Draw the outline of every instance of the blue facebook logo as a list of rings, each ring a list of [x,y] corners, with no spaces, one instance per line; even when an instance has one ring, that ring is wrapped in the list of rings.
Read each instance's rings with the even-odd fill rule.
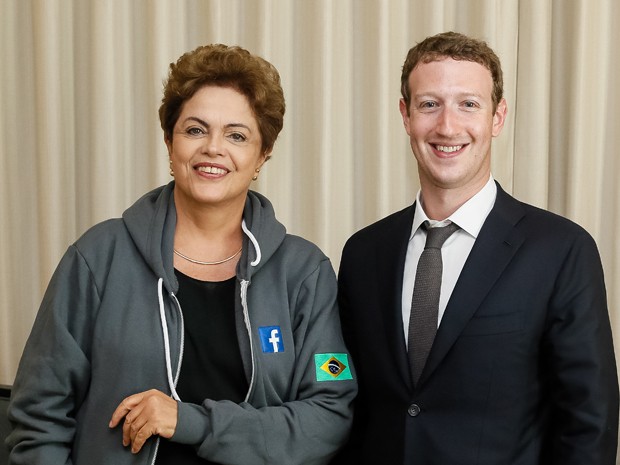
[[[284,351],[284,347],[282,339],[280,327],[278,326],[269,326],[265,327],[259,327],[259,333],[261,341],[262,349],[264,353],[275,353]]]

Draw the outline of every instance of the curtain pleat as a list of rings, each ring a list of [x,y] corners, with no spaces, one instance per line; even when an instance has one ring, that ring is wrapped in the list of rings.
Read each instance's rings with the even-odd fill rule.
[[[502,59],[509,113],[503,134],[494,141],[492,171],[503,187],[523,200],[567,216],[585,227],[597,239],[604,263],[612,324],[620,342],[620,256],[616,228],[620,226],[619,147],[620,58],[616,48],[619,43],[620,2],[609,0],[313,0],[208,0],[136,0],[0,0],[0,218],[0,383],[12,384],[19,357],[51,274],[68,245],[94,223],[119,215],[144,192],[169,181],[167,155],[157,113],[169,64],[185,52],[209,41],[240,45],[269,59],[280,71],[287,101],[285,127],[254,188],[268,195],[289,231],[315,241],[338,267],[342,244],[358,229],[411,203],[418,188],[416,167],[398,109],[400,72],[407,50],[428,35],[451,29],[486,39]]]

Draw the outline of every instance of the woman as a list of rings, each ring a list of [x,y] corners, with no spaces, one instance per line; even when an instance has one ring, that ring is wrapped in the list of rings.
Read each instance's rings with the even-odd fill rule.
[[[19,367],[9,412],[15,428],[8,440],[13,464],[227,464],[325,464],[346,438],[356,386],[341,335],[335,302],[337,282],[329,260],[310,242],[286,234],[265,197],[248,189],[269,156],[282,125],[285,106],[279,76],[272,64],[238,47],[211,45],[186,53],[171,67],[159,113],[174,181],[145,195],[124,213],[122,219],[109,220],[92,228],[67,250],[49,285]]]

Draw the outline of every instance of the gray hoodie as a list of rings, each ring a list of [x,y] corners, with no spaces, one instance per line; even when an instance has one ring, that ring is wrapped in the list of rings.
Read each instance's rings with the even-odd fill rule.
[[[124,397],[153,388],[166,392],[179,401],[178,423],[172,441],[194,445],[200,456],[221,464],[324,464],[346,439],[352,415],[351,402],[356,393],[353,369],[342,339],[336,304],[336,278],[329,260],[315,245],[289,234],[276,219],[270,202],[258,193],[249,192],[243,215],[244,245],[237,271],[236,314],[238,338],[249,387],[244,403],[206,400],[200,405],[185,403],[174,392],[183,354],[183,313],[175,296],[178,286],[173,267],[173,243],[176,220],[172,183],[146,194],[124,213],[122,219],[112,219],[94,226],[66,251],[49,284],[19,366],[8,414],[15,428],[8,438],[11,464],[69,464],[98,465],[151,464],[155,461],[159,438],[153,437],[136,456],[122,446],[122,429],[107,427],[112,413]]]

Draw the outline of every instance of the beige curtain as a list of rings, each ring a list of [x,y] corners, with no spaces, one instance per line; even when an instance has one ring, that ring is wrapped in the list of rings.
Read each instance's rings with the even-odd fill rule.
[[[486,39],[502,58],[510,119],[494,145],[493,173],[506,189],[523,200],[570,217],[590,231],[599,244],[605,267],[611,318],[620,343],[620,252],[614,228],[620,227],[620,191],[618,187],[620,131],[616,110],[620,107],[619,1],[611,0],[11,0],[0,0],[0,371],[0,383],[12,384],[17,364],[47,282],[66,247],[95,222],[118,215],[144,192],[169,180],[167,160],[157,116],[163,78],[171,61],[199,44],[211,42],[237,43],[271,60],[281,72],[288,107],[284,130],[255,188],[270,197],[288,230],[318,243],[338,267],[341,246],[353,231],[412,202],[417,188],[417,173],[398,111],[400,69],[407,50],[424,36],[451,29]]]

